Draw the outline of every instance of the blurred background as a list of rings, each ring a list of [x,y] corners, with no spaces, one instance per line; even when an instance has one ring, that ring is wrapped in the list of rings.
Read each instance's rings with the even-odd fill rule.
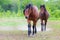
[[[0,40],[60,40],[60,0],[0,0]],[[39,30],[37,34],[33,37],[32,35],[32,37],[28,37],[27,34],[27,23],[23,13],[23,11],[26,5],[30,3],[37,6],[40,11],[40,6],[41,4],[45,4],[46,8],[48,11],[50,15],[50,16],[47,23],[47,31],[45,32],[41,32],[40,30],[41,28],[40,29],[41,23],[40,25],[40,20],[38,20],[37,25],[37,29]]]
[[[24,17],[23,12],[24,9],[27,4],[32,3],[32,4],[37,6],[39,8],[41,4],[45,4],[46,6],[46,8],[50,14],[50,19],[51,19],[55,20],[60,19],[60,0],[0,0],[0,18],[2,18],[3,16],[3,18],[7,17],[8,18],[13,17],[11,18],[15,17],[13,18],[18,17]]]

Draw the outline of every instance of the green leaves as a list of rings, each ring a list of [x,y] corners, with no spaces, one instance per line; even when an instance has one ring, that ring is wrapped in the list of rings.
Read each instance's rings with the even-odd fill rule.
[[[14,15],[19,17],[24,15],[23,14],[22,12],[26,5],[30,3],[32,3],[32,4],[37,6],[39,9],[40,11],[40,6],[41,4],[45,4],[46,8],[50,14],[50,18],[53,18],[51,17],[56,18],[60,18],[60,0],[49,0],[46,2],[43,0],[0,0],[0,16],[4,14],[4,15],[9,16],[10,14],[14,16]],[[6,14],[3,13],[6,12]],[[1,12],[2,12],[2,13],[1,14]],[[17,14],[16,15],[16,13],[17,13]]]

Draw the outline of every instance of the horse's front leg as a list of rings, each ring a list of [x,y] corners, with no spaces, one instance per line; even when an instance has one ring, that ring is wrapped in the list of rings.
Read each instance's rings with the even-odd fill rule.
[[[30,36],[31,32],[31,24],[29,19],[28,21],[28,36]]]
[[[46,30],[47,20],[45,20],[44,29],[45,32]]]
[[[35,32],[36,35],[37,31],[36,26],[36,21],[33,21],[33,36]]]
[[[43,31],[43,20],[41,20],[41,31]]]

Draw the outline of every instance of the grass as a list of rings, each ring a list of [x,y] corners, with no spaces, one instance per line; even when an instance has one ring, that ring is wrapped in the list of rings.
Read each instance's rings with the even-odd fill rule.
[[[28,37],[27,35],[27,31],[13,31],[7,32],[9,31],[5,31],[0,33],[0,38],[2,36],[4,37],[0,39],[5,40],[5,39],[8,40],[60,40],[60,32],[58,33],[54,31],[44,32],[39,32],[34,36]]]
[[[53,31],[40,32],[39,32],[34,36],[28,37],[27,35],[27,31],[21,31],[17,30],[13,31],[0,31],[0,40],[60,40],[60,20],[48,20],[47,27],[51,28],[52,30]],[[26,20],[25,19],[20,17],[21,18],[0,18],[0,27],[3,27],[1,26],[6,27],[4,26],[13,27],[17,27],[19,24],[22,28],[22,26],[26,26],[27,24]],[[38,20],[37,26],[40,26],[40,22]]]
[[[16,17],[15,18],[0,18],[0,26],[18,26],[18,25],[23,25],[27,23],[25,22],[26,20],[20,17],[20,18]],[[22,22],[22,21],[24,21]],[[24,22],[24,23],[23,23]]]

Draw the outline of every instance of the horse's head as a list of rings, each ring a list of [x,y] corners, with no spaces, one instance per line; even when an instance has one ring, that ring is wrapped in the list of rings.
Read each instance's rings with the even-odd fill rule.
[[[23,12],[24,12],[25,17],[26,19],[29,18],[30,12],[31,14],[32,6],[33,5],[29,4],[27,5],[26,6],[26,7]]]
[[[40,5],[40,10],[43,14],[46,10],[45,5]]]

